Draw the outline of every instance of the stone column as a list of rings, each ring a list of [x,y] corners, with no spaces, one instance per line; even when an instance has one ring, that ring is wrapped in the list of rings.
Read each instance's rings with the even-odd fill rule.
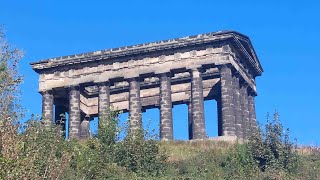
[[[163,73],[165,74],[160,74],[160,139],[163,140],[173,140],[173,132],[172,113],[172,108],[171,89],[171,78],[169,73]]]
[[[192,107],[191,98],[190,100],[187,104],[188,108],[188,128],[189,140],[193,139],[193,132],[192,125],[193,127],[192,122],[193,124],[192,115]]]
[[[250,93],[248,97],[249,113],[250,129],[250,130],[252,136],[256,131],[257,130],[256,123],[256,118],[255,105],[254,96],[256,96],[252,93]]]
[[[83,113],[82,113],[81,117],[82,121],[80,127],[80,139],[86,139],[90,137],[90,116]]]
[[[140,94],[140,85],[139,78],[132,78],[128,80],[129,82],[129,116],[130,124],[129,122],[130,128],[130,133],[136,134],[137,133],[141,130],[142,130],[142,120]]]
[[[200,71],[200,69],[192,69],[191,72],[191,78],[192,76],[191,83],[191,93],[192,113],[192,121],[193,139],[202,139],[206,138],[205,126],[204,113],[204,103],[203,92],[202,75]]]
[[[41,92],[42,96],[42,120],[44,124],[45,127],[48,127],[52,125],[53,121],[53,94],[51,90],[47,91],[45,91]]]
[[[98,86],[99,91],[98,104],[99,122],[99,124],[102,123],[103,120],[107,120],[108,116],[108,112],[110,111],[110,87],[109,82],[105,82],[103,83],[99,83]]]
[[[59,103],[55,104],[55,124],[58,126],[60,126],[60,131],[62,136],[65,137],[65,128],[66,118],[66,114],[67,110],[66,107]]]
[[[228,66],[224,65],[220,67],[221,83],[220,82],[221,87],[220,92],[220,96],[217,101],[218,103],[218,113],[222,113],[218,116],[220,116],[220,126],[221,130],[218,132],[220,132],[222,136],[235,136],[235,119],[234,112],[233,95],[232,74],[231,70]]]
[[[77,139],[79,138],[81,117],[80,116],[80,90],[79,86],[73,86],[69,88],[69,139],[73,139],[73,138]]]
[[[215,100],[216,100],[217,104],[217,108],[218,122],[218,136],[222,136],[223,134],[222,129],[223,131],[222,121],[223,123],[222,118],[222,109],[221,96],[217,96]]]
[[[249,126],[250,124],[249,119],[248,98],[248,94],[247,89],[248,87],[246,83],[242,83],[240,90],[241,102],[242,118],[243,124],[243,139],[247,139],[250,135],[250,130]]]
[[[240,90],[239,77],[235,76],[233,76],[233,102],[234,106],[235,124],[235,133],[237,137],[238,138],[242,139],[243,137],[243,132],[242,112],[241,107],[240,94]]]

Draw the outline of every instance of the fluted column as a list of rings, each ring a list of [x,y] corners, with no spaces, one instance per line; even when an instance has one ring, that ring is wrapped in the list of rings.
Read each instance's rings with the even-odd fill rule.
[[[82,113],[81,117],[82,121],[80,125],[80,139],[86,139],[90,137],[90,116],[83,113]]]
[[[45,126],[48,127],[52,125],[53,121],[53,94],[51,90],[47,91],[45,91],[41,92],[42,96],[42,120]]]
[[[253,133],[257,130],[256,123],[256,116],[255,105],[254,96],[255,96],[252,92],[248,97],[249,113],[250,129],[251,135],[253,135]]]
[[[193,132],[192,125],[193,127],[192,122],[193,124],[192,115],[192,105],[191,101],[190,103],[191,99],[190,97],[190,101],[187,103],[188,109],[188,130],[189,140],[193,139]]]
[[[242,83],[240,90],[241,102],[242,117],[243,125],[243,138],[246,139],[250,136],[250,125],[248,103],[248,94],[247,89],[248,87],[246,83],[244,83],[246,82]]]
[[[230,67],[229,67],[225,65],[220,67],[220,71],[221,81],[220,86],[221,84],[220,92],[220,96],[217,101],[219,103],[218,105],[218,109],[219,117],[220,117],[219,122],[221,130],[219,130],[219,134],[223,136],[235,136],[235,120],[234,109],[233,98],[232,73]]]
[[[170,74],[166,73],[160,75],[160,139],[163,140],[173,140],[173,132],[172,113],[172,108],[171,89],[171,79]]]
[[[196,68],[191,70],[191,78],[192,76],[191,85],[191,89],[192,117],[192,121],[193,139],[201,139],[206,138],[205,126],[204,113],[204,103],[203,92],[202,75],[200,71],[201,70]]]
[[[235,133],[237,137],[238,138],[242,139],[243,137],[243,129],[242,114],[240,96],[240,90],[239,77],[235,76],[233,76],[233,102],[234,106],[235,124],[235,129],[236,133]]]
[[[130,128],[130,132],[135,134],[142,130],[142,117],[141,110],[140,91],[140,85],[139,78],[132,78],[128,80],[129,82],[129,116],[130,124],[129,122]]]
[[[103,83],[99,83],[98,86],[99,91],[98,100],[98,106],[99,120],[99,124],[103,122],[101,121],[106,121],[108,117],[108,114],[110,110],[110,87],[109,82],[105,82]]]
[[[80,124],[81,120],[80,113],[80,90],[79,86],[73,86],[69,88],[69,139],[74,139],[72,138],[78,139],[80,134]]]

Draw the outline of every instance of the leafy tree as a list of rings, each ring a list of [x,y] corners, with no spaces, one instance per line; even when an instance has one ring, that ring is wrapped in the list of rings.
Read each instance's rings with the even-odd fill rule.
[[[14,165],[14,161],[12,161],[17,155],[19,151],[19,147],[15,146],[19,139],[17,133],[16,133],[20,125],[16,122],[21,114],[21,110],[20,110],[17,102],[19,93],[18,88],[22,80],[21,76],[18,73],[18,65],[19,61],[22,57],[22,54],[20,50],[9,45],[9,43],[7,42],[3,27],[0,25],[0,169],[9,167]],[[2,177],[4,172],[1,171],[0,174]]]

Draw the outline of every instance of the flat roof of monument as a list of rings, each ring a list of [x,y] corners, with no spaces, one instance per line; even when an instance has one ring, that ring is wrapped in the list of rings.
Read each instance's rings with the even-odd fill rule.
[[[134,45],[125,46],[116,48],[107,49],[90,52],[52,58],[45,59],[35,62],[31,62],[30,64],[35,71],[38,72],[38,70],[46,69],[61,66],[75,64],[93,61],[103,60],[111,58],[121,57],[139,54],[140,53],[145,53],[177,48],[190,46],[205,43],[209,43],[215,41],[224,40],[230,38],[237,40],[241,40],[240,44],[245,43],[247,47],[244,47],[251,57],[258,65],[256,68],[260,69],[260,75],[263,71],[263,70],[254,49],[248,36],[247,36],[235,31],[225,30],[227,31],[220,31],[201,34],[171,39],[152,42]]]

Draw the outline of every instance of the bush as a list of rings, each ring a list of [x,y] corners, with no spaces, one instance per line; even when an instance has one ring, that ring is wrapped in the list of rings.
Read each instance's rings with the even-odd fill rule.
[[[127,126],[123,127],[119,125],[118,114],[120,113],[116,111],[110,111],[106,114],[107,116],[100,121],[98,134],[94,138],[81,142],[72,142],[73,149],[71,158],[70,173],[75,177],[81,178],[84,177],[90,179],[101,179],[115,177],[119,178],[120,173],[123,177],[140,176],[160,176],[164,170],[166,161],[166,157],[164,153],[159,150],[159,143],[152,138],[146,140],[142,134],[146,132],[141,131],[138,135],[129,133]],[[120,131],[125,131],[126,137],[122,140],[120,140]]]
[[[270,172],[274,172],[275,174],[280,173],[283,171],[286,173],[292,173],[296,171],[298,162],[298,157],[296,151],[295,144],[290,141],[289,133],[289,129],[283,132],[283,127],[279,119],[279,113],[275,111],[271,122],[270,119],[269,114],[267,114],[267,123],[265,127],[265,132],[260,128],[258,128],[254,135],[249,139],[248,145],[250,149],[253,158],[262,172],[268,171]]]

